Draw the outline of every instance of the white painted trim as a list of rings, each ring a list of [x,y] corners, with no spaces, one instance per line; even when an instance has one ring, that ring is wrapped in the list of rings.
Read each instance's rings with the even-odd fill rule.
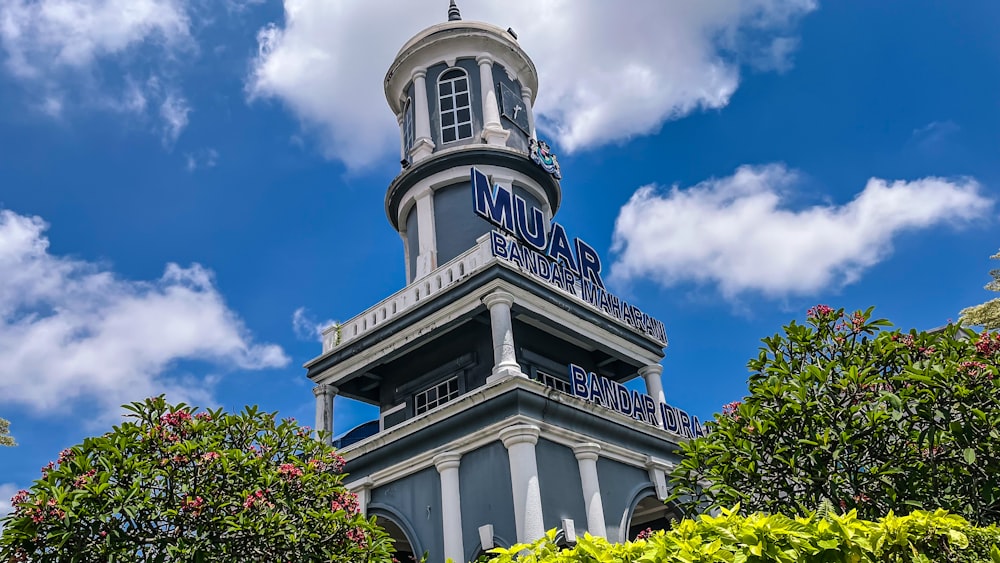
[[[409,41],[399,52],[391,65],[384,82],[384,88],[387,101],[394,112],[399,113],[398,98],[408,82],[412,69],[422,67],[426,68],[443,62],[451,66],[459,59],[474,59],[482,55],[488,55],[518,77],[521,84],[537,92],[538,85],[537,72],[534,64],[517,42],[512,40],[505,31],[492,25],[463,21],[457,25],[453,22],[428,28]],[[449,27],[462,27],[461,31],[443,32]]]
[[[433,339],[444,335],[435,328],[464,317],[482,305],[480,301],[482,296],[499,289],[511,293],[519,305],[550,319],[559,325],[575,331],[577,335],[610,351],[614,354],[644,365],[658,363],[663,357],[593,324],[580,322],[579,317],[534,294],[501,280],[495,280],[482,287],[480,292],[475,292],[458,299],[448,307],[393,335],[374,348],[367,349],[313,377],[315,383],[335,384],[342,379],[367,368],[382,358],[412,343],[415,339],[425,337]],[[441,269],[454,268],[456,263],[462,260],[470,262],[464,278],[455,280],[451,285],[416,302],[405,303],[405,297],[420,286],[413,284],[359,316],[342,324],[342,345],[363,335],[353,335],[353,328],[361,319],[396,299],[404,301],[395,316],[379,322],[377,326],[384,326],[415,310],[467,280],[475,271],[496,263],[514,271],[519,271],[505,261],[498,260],[490,254],[487,239],[479,239],[483,241],[471,250],[445,265]],[[600,312],[603,317],[629,330],[633,329]],[[575,302],[594,311],[599,311],[580,299],[576,297]],[[335,349],[324,344],[324,350],[328,353]],[[434,271],[425,279],[434,277]]]
[[[379,431],[381,432],[385,430],[385,419],[387,416],[395,413],[406,408],[406,403],[404,402],[390,408],[387,410],[380,412],[379,419]]]

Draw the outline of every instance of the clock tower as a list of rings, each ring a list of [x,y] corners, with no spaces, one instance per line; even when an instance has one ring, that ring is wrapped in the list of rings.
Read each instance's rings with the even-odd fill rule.
[[[537,137],[532,106],[539,86],[537,72],[513,30],[464,19],[452,0],[445,21],[421,31],[403,45],[384,78],[384,95],[400,126],[400,170],[386,190],[385,211],[390,224],[402,237],[407,285],[359,315],[324,332],[322,354],[306,364],[316,400],[316,425],[348,461],[349,487],[359,495],[360,506],[392,534],[401,561],[427,553],[430,561],[471,561],[491,547],[535,540],[553,527],[568,544],[584,531],[620,542],[643,529],[669,526],[674,513],[663,502],[669,493],[666,475],[676,460],[680,442],[704,432],[697,419],[665,402],[660,365],[667,342],[664,324],[609,291],[602,279],[598,252],[554,220],[561,202],[562,171],[548,144]],[[333,428],[333,403],[336,396],[379,406],[379,418],[346,431]]]

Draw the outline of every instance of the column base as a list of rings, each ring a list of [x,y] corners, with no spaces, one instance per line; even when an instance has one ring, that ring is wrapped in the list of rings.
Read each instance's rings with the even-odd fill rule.
[[[482,132],[482,139],[489,145],[502,146],[506,146],[506,142],[510,134],[510,132],[498,124],[487,124]]]
[[[415,164],[423,160],[432,155],[435,147],[434,143],[429,138],[423,137],[415,140],[414,144],[409,153],[412,163]]]
[[[419,254],[416,263],[416,270],[414,278],[414,282],[430,274],[436,267],[436,252],[430,251]]]
[[[486,378],[486,383],[490,384],[510,378],[515,377],[520,377],[527,378],[527,375],[522,372],[518,366],[505,366],[501,367],[499,366],[494,368],[491,375]]]

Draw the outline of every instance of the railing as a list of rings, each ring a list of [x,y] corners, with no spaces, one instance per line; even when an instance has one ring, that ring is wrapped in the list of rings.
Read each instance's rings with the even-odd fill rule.
[[[339,325],[330,326],[323,331],[323,354],[329,352],[389,322],[420,304],[456,285],[494,261],[489,245],[489,239],[487,235],[479,239],[476,246],[443,265],[357,316]]]

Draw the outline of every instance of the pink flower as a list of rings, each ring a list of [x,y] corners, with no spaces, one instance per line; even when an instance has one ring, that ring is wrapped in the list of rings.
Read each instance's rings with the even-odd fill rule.
[[[834,312],[833,308],[823,304],[819,304],[807,310],[807,317],[811,319],[819,319],[828,315]]]
[[[644,530],[640,531],[637,535],[635,539],[638,540],[647,540],[653,535],[653,531],[651,528],[647,528]]]
[[[201,496],[197,496],[193,498],[187,497],[182,505],[182,511],[188,512],[192,512],[195,516],[199,515],[204,502]]]
[[[190,421],[193,417],[187,411],[176,411],[174,412],[167,413],[161,416],[161,421],[166,425],[174,427],[179,426],[186,422]]]
[[[297,477],[303,475],[303,471],[301,469],[290,463],[286,463],[279,466],[278,473],[286,477],[292,478]]]
[[[17,492],[11,499],[11,504],[16,505],[24,503],[28,500],[29,494],[27,490],[22,489]]]
[[[357,494],[345,491],[337,494],[331,503],[331,510],[335,512],[341,510],[343,510],[351,514],[359,512],[359,504]]]
[[[1000,350],[1000,333],[991,334],[983,330],[975,345],[978,352],[984,356],[988,356],[992,355]]]
[[[68,448],[61,451],[58,457],[57,461],[60,465],[70,460],[75,454],[71,448]]]
[[[218,452],[210,451],[212,452],[207,452],[202,455],[201,457],[203,461],[209,461],[220,458],[220,454]]]
[[[738,408],[742,403],[739,401],[734,401],[723,405],[722,410],[722,415],[732,417],[735,422],[741,419],[738,413]]]

